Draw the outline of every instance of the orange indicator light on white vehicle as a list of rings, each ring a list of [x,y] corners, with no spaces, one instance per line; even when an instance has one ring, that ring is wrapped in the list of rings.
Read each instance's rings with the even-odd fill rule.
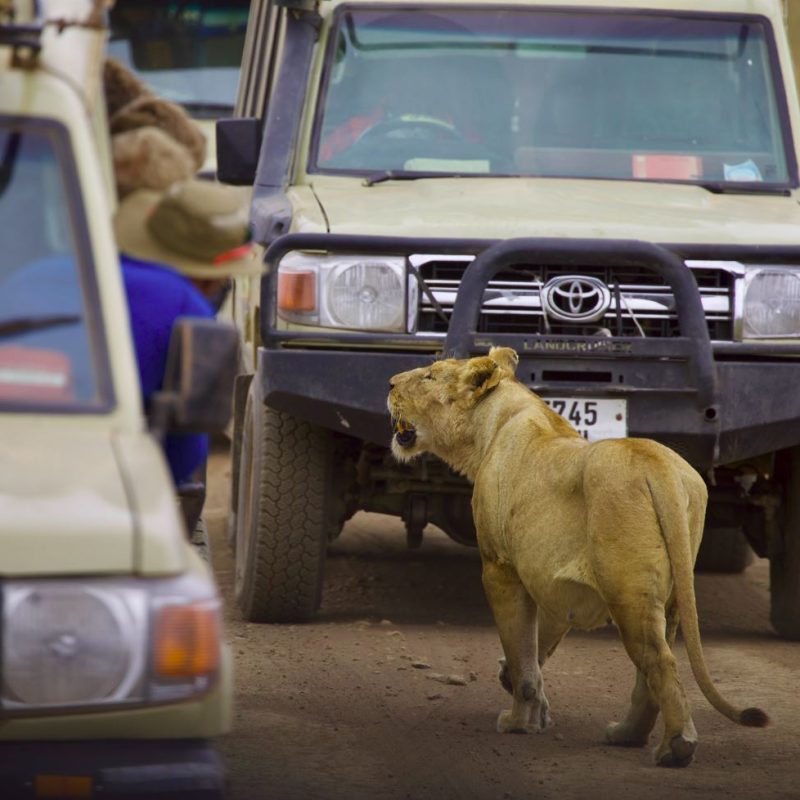
[[[180,678],[209,675],[218,669],[220,656],[220,629],[218,608],[204,604],[187,606],[166,606],[159,611],[154,642],[154,669],[159,678]]]
[[[312,270],[281,270],[278,277],[278,308],[283,311],[300,312],[312,312],[316,310],[316,273]]]

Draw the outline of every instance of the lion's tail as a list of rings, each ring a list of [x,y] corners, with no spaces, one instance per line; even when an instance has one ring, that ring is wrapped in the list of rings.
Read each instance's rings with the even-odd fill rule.
[[[713,683],[706,664],[702,648],[694,588],[693,559],[690,544],[690,534],[685,510],[676,506],[675,498],[683,495],[684,491],[677,478],[665,471],[657,480],[648,480],[648,484],[670,561],[675,595],[680,617],[680,622],[692,672],[699,687],[711,705],[729,719],[744,726],[763,727],[769,724],[769,718],[763,710],[754,707],[739,709],[723,698]]]

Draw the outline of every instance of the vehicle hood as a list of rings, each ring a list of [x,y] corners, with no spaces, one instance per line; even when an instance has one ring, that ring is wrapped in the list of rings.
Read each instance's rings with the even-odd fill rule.
[[[696,186],[619,181],[518,178],[453,178],[388,181],[369,186],[351,177],[314,176],[312,190],[330,232],[382,235],[503,239],[523,236],[619,239],[638,239],[660,243],[755,244],[800,244],[800,206],[795,196],[740,194],[715,194]],[[315,231],[315,216],[311,209],[295,208],[300,230]]]
[[[19,420],[0,422],[0,576],[130,573],[134,567],[136,530],[130,500],[109,430],[92,431],[89,423],[62,426],[35,418],[28,422]]]

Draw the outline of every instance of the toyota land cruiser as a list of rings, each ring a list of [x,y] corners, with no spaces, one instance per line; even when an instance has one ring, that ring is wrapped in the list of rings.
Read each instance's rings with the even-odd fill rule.
[[[389,430],[385,401],[389,376],[445,355],[467,356],[504,344],[520,352],[519,377],[588,436],[646,436],[664,442],[687,458],[708,480],[712,499],[701,561],[721,569],[743,569],[750,547],[770,560],[773,625],[782,636],[800,639],[800,188],[798,177],[800,118],[788,31],[797,26],[780,0],[547,0],[488,0],[412,3],[384,0],[279,0],[252,3],[235,118],[218,123],[219,178],[253,186],[252,221],[269,272],[259,281],[238,282],[233,310],[245,347],[245,372],[238,379],[235,403],[233,501],[237,597],[246,619],[301,621],[319,605],[326,546],[356,509],[384,512],[404,518],[410,546],[418,545],[426,523],[434,523],[459,542],[474,543],[469,486],[433,458],[398,467],[388,454]]]

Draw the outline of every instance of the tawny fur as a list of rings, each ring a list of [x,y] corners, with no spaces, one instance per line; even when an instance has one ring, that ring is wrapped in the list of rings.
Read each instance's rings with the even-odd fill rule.
[[[461,360],[448,359],[392,377],[388,405],[400,436],[393,439],[392,452],[402,462],[429,451],[474,482],[472,505],[483,569],[483,584],[496,621],[505,656],[500,679],[513,696],[512,710],[501,713],[497,728],[504,732],[538,731],[550,724],[549,709],[540,668],[570,628],[589,629],[613,620],[636,670],[630,708],[622,722],[609,726],[606,735],[610,744],[644,746],[660,712],[665,730],[654,756],[661,766],[686,766],[692,759],[698,738],[671,648],[680,621],[693,674],[706,699],[722,714],[741,725],[762,726],[769,720],[761,709],[737,709],[721,696],[709,676],[701,646],[693,581],[693,566],[701,540],[708,491],[697,471],[670,449],[647,439],[620,439],[589,443],[514,376],[518,356],[510,348],[493,348],[487,356]]]

